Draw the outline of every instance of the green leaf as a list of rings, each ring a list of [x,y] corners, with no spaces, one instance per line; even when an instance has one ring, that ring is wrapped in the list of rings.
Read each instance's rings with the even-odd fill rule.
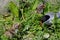
[[[12,13],[14,17],[18,17],[19,13],[18,15],[19,11],[17,6],[14,2],[10,2],[9,5],[9,9],[11,10],[11,14]]]
[[[8,37],[6,35],[2,35],[1,38],[3,40],[8,40]]]

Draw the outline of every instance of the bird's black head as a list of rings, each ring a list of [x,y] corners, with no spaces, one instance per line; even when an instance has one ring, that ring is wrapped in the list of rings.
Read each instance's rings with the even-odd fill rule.
[[[42,17],[41,20],[42,23],[48,20],[50,17],[49,15],[46,15]]]

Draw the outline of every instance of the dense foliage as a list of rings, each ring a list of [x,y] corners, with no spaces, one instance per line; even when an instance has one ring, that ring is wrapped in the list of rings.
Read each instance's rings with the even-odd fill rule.
[[[17,2],[19,2],[19,6],[17,6],[14,2],[10,2],[7,7],[9,8],[9,12],[11,13],[8,16],[0,15],[0,40],[60,40],[60,19],[58,19],[55,17],[54,20],[52,21],[53,22],[53,25],[50,26],[51,27],[47,26],[47,25],[43,24],[43,26],[40,25],[40,20],[42,16],[44,16],[44,15],[42,15],[42,13],[38,13],[36,12],[37,10],[36,9],[38,7],[38,5],[42,4],[43,2],[42,0],[18,0]],[[59,7],[60,7],[59,2],[56,3],[56,4],[53,4],[51,2],[47,2],[45,4],[44,14],[48,12],[55,12],[56,13],[56,12],[59,12]],[[8,30],[11,28],[14,23],[19,23],[21,25],[19,26],[20,28],[18,29],[18,32],[16,34],[14,34],[12,38],[9,38],[6,35],[3,34]],[[48,38],[45,38],[46,36],[50,36]],[[7,14],[6,15],[7,15]],[[45,36],[45,37],[44,37]]]

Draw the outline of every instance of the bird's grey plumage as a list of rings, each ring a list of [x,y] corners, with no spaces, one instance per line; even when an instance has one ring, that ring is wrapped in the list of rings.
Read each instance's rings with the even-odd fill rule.
[[[58,18],[60,18],[60,12],[58,12],[57,15]]]
[[[46,21],[43,23],[50,24],[53,22],[51,20],[55,19],[54,18],[54,13],[52,12],[50,12],[45,15],[49,15],[51,17]]]
[[[48,20],[43,23],[50,24],[51,24],[53,19],[54,19],[55,13],[58,19],[60,18],[60,12],[57,13],[49,12],[50,13],[46,13],[45,15],[49,15],[50,17]]]

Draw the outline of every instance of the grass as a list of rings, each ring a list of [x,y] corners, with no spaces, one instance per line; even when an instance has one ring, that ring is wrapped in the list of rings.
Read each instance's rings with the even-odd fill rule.
[[[43,15],[40,13],[40,14],[36,12],[36,9],[39,4],[42,3],[42,0],[23,0],[25,1],[20,0],[19,3],[19,8],[14,2],[10,2],[8,5],[9,10],[11,11],[9,15],[11,16],[5,17],[7,16],[0,15],[0,40],[45,40],[44,36],[43,38],[44,34],[48,34],[47,33],[50,35],[49,38],[45,39],[48,40],[60,40],[60,35],[59,37],[60,33],[60,22],[59,24],[60,19],[55,19],[57,18],[53,19],[53,22],[52,20],[53,24],[50,28],[49,30],[48,26],[43,24],[43,26],[40,25],[40,20],[42,16],[45,16]],[[11,36],[14,36],[11,38],[9,38],[5,35],[3,34],[6,32],[6,28],[8,31],[12,26],[12,25],[16,23],[19,23],[21,25],[19,27],[21,28],[18,28],[18,33],[17,31],[16,36],[15,34]],[[48,2],[44,5],[46,6],[44,12],[44,13],[51,12],[58,12],[60,6],[58,5],[57,7],[55,3],[53,7],[52,4]],[[56,22],[56,20],[58,24],[57,25],[55,24]]]

